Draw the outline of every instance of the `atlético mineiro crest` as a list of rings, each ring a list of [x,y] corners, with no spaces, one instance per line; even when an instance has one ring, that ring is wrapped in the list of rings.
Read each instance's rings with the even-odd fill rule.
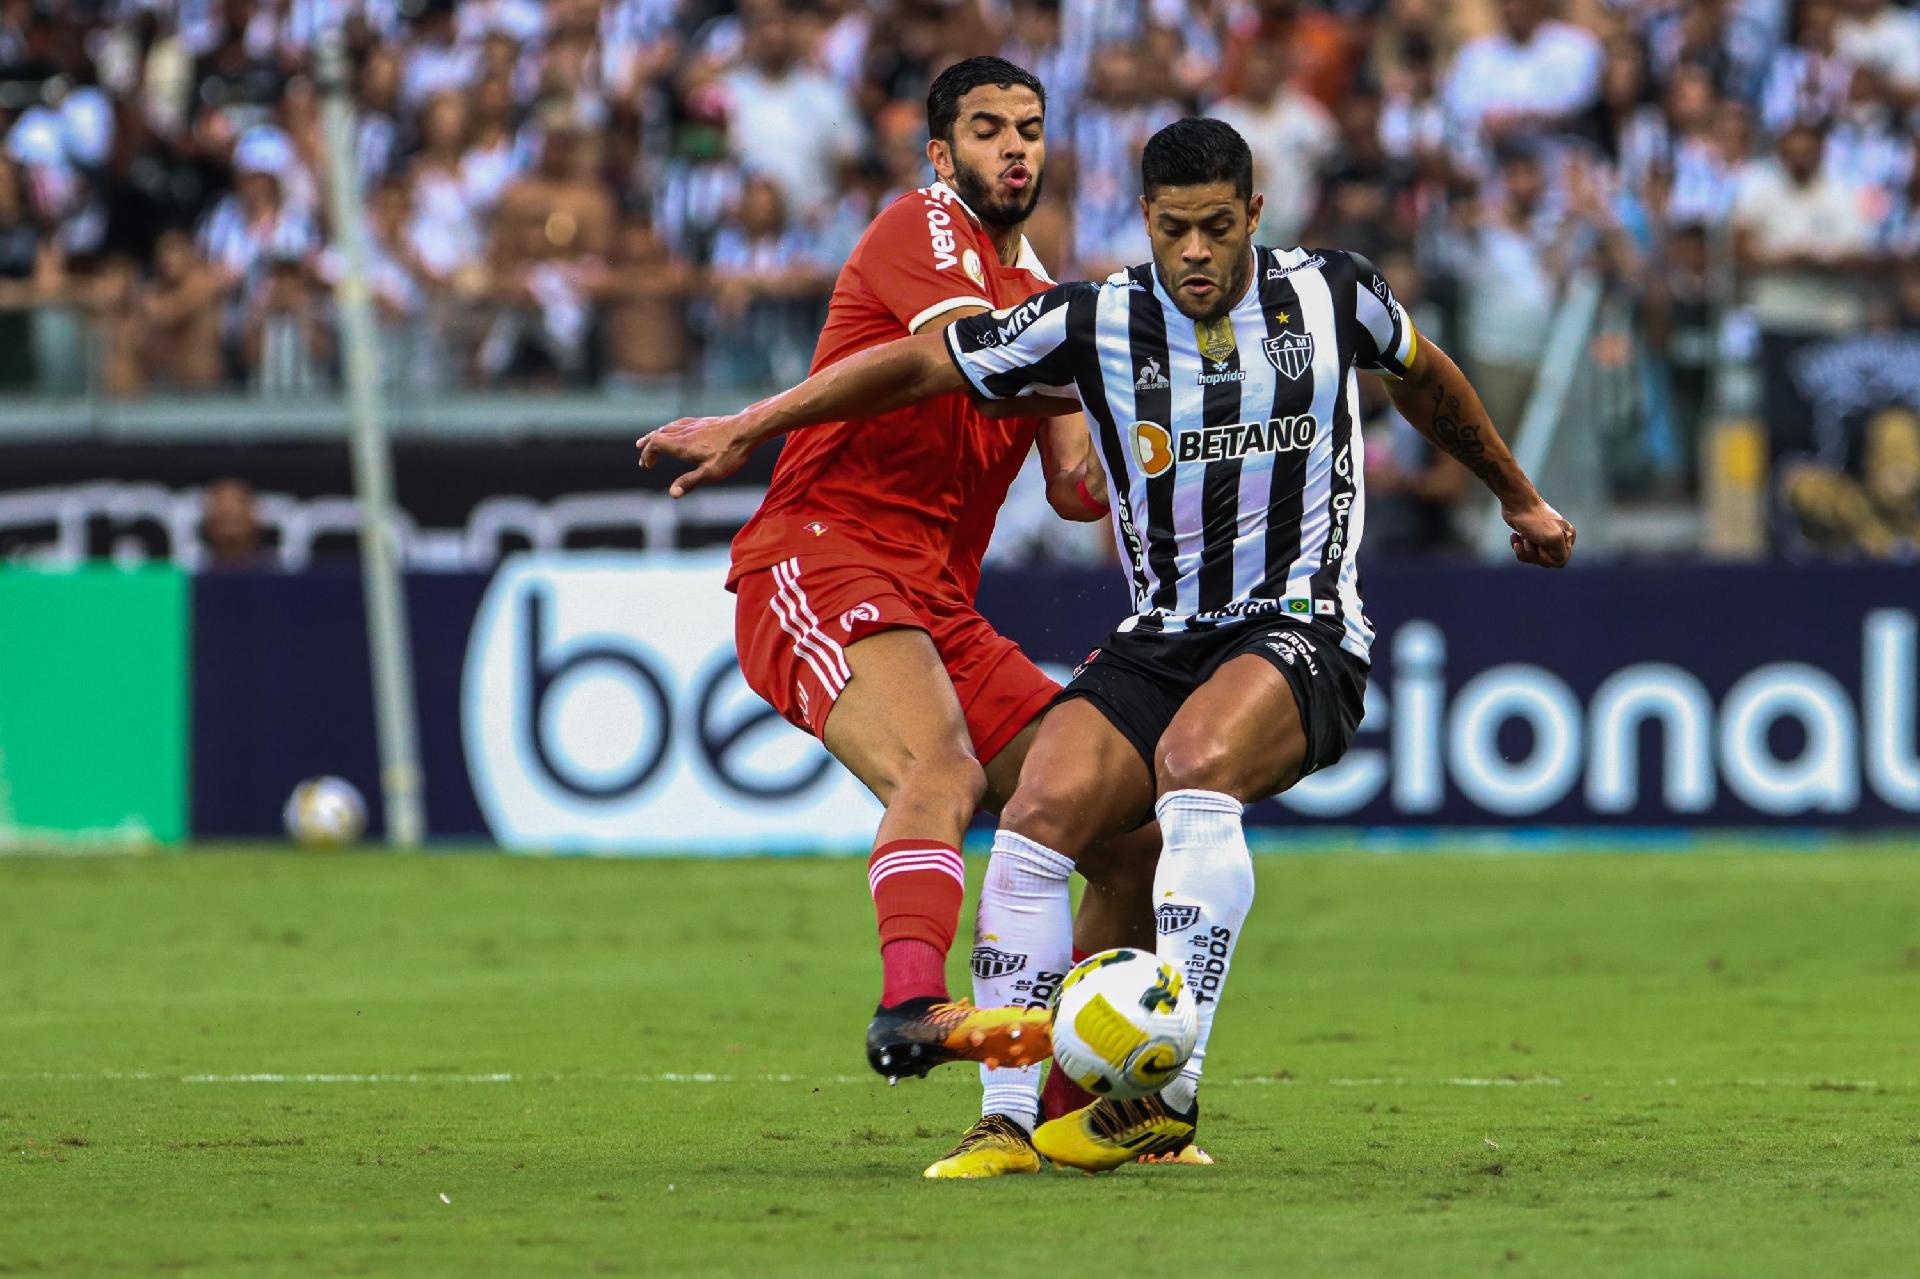
[[[1311,333],[1286,332],[1263,341],[1263,350],[1270,363],[1278,370],[1293,380],[1298,380],[1310,367],[1314,357],[1314,340]]]
[[[971,955],[971,969],[974,975],[984,980],[1007,976],[1023,967],[1027,960],[1027,955],[1008,952],[994,947],[981,945],[973,948]]]
[[[1197,922],[1200,912],[1197,906],[1174,904],[1162,904],[1156,907],[1156,927],[1159,934],[1170,934],[1179,932],[1191,927]]]

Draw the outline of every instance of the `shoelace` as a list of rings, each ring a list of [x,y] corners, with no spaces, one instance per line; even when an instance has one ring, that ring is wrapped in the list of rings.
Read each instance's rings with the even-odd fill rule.
[[[1145,1126],[1164,1115],[1164,1109],[1154,1099],[1140,1098],[1120,1101],[1104,1100],[1095,1105],[1088,1121],[1100,1135],[1110,1140],[1119,1141],[1132,1129]]]
[[[947,1157],[953,1157],[967,1152],[993,1137],[1004,1137],[1025,1142],[1029,1140],[1024,1131],[1011,1121],[1000,1115],[990,1115],[982,1118],[966,1133]]]

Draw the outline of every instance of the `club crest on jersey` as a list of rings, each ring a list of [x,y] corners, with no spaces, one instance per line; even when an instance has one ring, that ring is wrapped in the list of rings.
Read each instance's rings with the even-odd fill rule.
[[[1202,356],[1213,363],[1216,371],[1223,370],[1236,353],[1237,343],[1230,316],[1223,316],[1215,320],[1196,322],[1195,328],[1197,345]]]
[[[985,283],[985,276],[980,256],[973,248],[967,248],[962,255],[962,267],[965,272],[975,283],[984,287]]]
[[[1263,341],[1264,352],[1271,365],[1296,382],[1310,367],[1314,357],[1315,344],[1312,334],[1287,332]]]
[[[1167,472],[1174,464],[1173,437],[1166,427],[1152,422],[1140,421],[1134,423],[1130,430],[1135,456],[1143,473],[1151,479]]]
[[[813,521],[803,526],[804,530],[812,534],[817,537],[824,535],[828,530],[826,525],[818,521]]]

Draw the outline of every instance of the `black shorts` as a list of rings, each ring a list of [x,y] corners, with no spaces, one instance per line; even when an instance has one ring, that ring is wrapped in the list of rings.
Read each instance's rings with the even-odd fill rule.
[[[1337,641],[1313,628],[1268,619],[1204,632],[1162,633],[1114,632],[1078,669],[1053,704],[1087,698],[1135,747],[1153,771],[1157,742],[1188,697],[1224,663],[1242,654],[1256,654],[1271,663],[1287,680],[1298,703],[1306,738],[1305,776],[1338,763],[1350,745],[1362,716],[1369,665],[1340,648]]]

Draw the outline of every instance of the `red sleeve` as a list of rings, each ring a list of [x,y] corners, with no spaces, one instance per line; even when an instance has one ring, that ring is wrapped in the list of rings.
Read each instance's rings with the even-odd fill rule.
[[[850,262],[872,295],[909,330],[958,305],[993,308],[985,283],[985,265],[975,247],[967,213],[938,187],[906,193],[881,212],[858,245]]]

